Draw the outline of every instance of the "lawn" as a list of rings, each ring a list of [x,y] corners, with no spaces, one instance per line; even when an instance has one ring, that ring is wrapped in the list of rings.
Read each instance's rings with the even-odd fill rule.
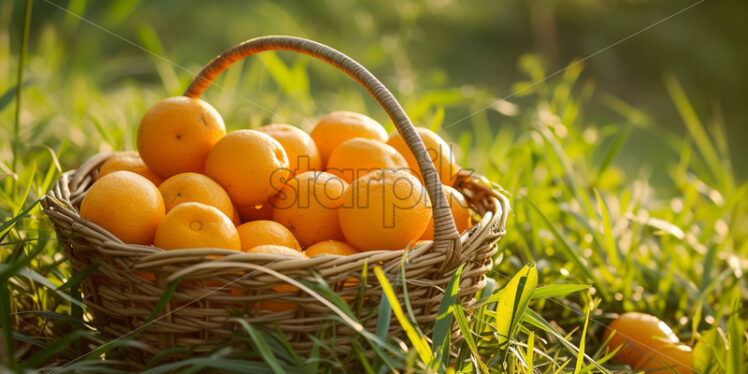
[[[537,9],[547,2],[507,3],[481,14],[478,3],[461,6],[445,1],[404,2],[398,5],[340,3],[319,5],[291,2],[286,7],[267,1],[197,10],[200,2],[151,4],[118,0],[106,5],[75,1],[36,1],[29,21],[24,21],[25,1],[0,3],[0,313],[2,370],[21,372],[121,372],[130,369],[119,359],[121,350],[136,343],[130,338],[111,340],[93,329],[87,308],[79,302],[81,274],[74,274],[38,201],[65,171],[75,169],[95,153],[134,149],[138,122],[148,108],[164,98],[181,94],[202,65],[225,48],[251,37],[268,34],[298,34],[330,45],[358,60],[389,86],[415,124],[433,129],[454,144],[460,164],[484,176],[508,197],[512,209],[486,287],[476,295],[477,304],[464,307],[447,297],[442,303],[447,326],[454,320],[465,339],[452,343],[445,334],[424,334],[405,305],[398,309],[383,299],[381,325],[400,324],[411,333],[400,336],[360,335],[351,357],[329,357],[335,341],[321,337],[315,354],[302,358],[286,346],[283,336],[271,328],[249,325],[232,339],[251,342],[252,350],[236,351],[225,349],[179,361],[158,360],[148,363],[148,373],[218,370],[226,372],[307,372],[347,370],[354,372],[518,372],[537,373],[632,372],[606,352],[603,331],[621,312],[647,312],[665,321],[694,352],[694,373],[747,372],[748,228],[745,133],[741,70],[736,63],[746,58],[731,42],[741,40],[729,16],[720,30],[703,32],[712,43],[707,52],[728,57],[723,69],[733,78],[721,80],[674,48],[659,59],[652,56],[659,40],[688,46],[689,24],[701,11],[713,18],[730,12],[707,1],[618,45],[612,44],[690,5],[678,1],[662,5],[589,6],[612,23],[605,29],[618,36],[602,39],[584,32],[562,32],[552,44],[596,46],[557,53],[542,40],[526,40],[524,27],[502,12],[531,16],[535,29],[552,24],[564,31],[570,17],[579,17],[579,28],[597,27],[584,13],[585,1],[558,2],[554,15]],[[283,52],[267,52],[233,65],[202,97],[220,111],[230,131],[284,121],[309,130],[320,116],[340,108],[368,114],[393,132],[394,126],[372,98],[346,75],[310,57]],[[633,59],[638,52],[656,66],[641,73]],[[632,25],[616,22],[616,10],[631,17]],[[401,284],[401,279],[380,279],[384,289]],[[335,294],[317,283],[319,293],[335,302]],[[712,79],[701,85],[694,76]],[[512,45],[490,49],[499,42]]]

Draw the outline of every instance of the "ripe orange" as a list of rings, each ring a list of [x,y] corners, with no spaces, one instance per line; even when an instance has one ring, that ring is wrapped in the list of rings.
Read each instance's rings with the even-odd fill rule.
[[[207,155],[211,149],[226,133],[224,123],[219,113],[209,104],[199,99],[179,96],[166,99],[156,104],[148,110],[142,119],[138,128],[137,139],[138,152],[148,167],[161,177],[166,178],[182,172],[203,172]]]
[[[322,255],[332,255],[347,256],[359,253],[360,252],[347,243],[334,240],[329,240],[325,241],[319,242],[307,248],[304,252],[310,258]],[[361,282],[355,278],[349,278],[344,283],[344,287],[357,287]]]
[[[462,233],[470,227],[471,215],[470,217],[469,206],[464,196],[453,188],[445,185],[442,186],[447,197],[447,201],[456,225],[457,231]],[[433,217],[429,222],[427,227],[420,239],[423,240],[433,240],[433,233],[434,229],[433,224]]]
[[[305,254],[300,251],[290,248],[277,245],[262,245],[249,249],[246,253],[264,253],[288,256],[292,258],[308,258]],[[273,301],[261,301],[258,305],[258,309],[266,310],[274,312],[278,312],[297,309],[297,305],[288,303]],[[287,284],[272,287],[273,291],[285,293],[298,291],[298,288]]]
[[[341,255],[345,256],[354,254],[361,253],[350,245],[344,242],[333,240],[327,240],[325,241],[319,242],[307,248],[304,252],[308,257],[315,257],[321,255],[327,254],[334,255]]]
[[[297,175],[289,181],[272,201],[273,208],[273,220],[282,224],[291,231],[303,247],[325,240],[342,240],[343,236],[338,223],[338,210],[343,204],[343,196],[348,183],[330,173],[310,171]]]
[[[677,360],[686,360],[684,356],[689,356],[685,349],[673,348],[679,345],[679,340],[668,325],[656,317],[645,313],[629,312],[622,315],[610,323],[604,333],[604,341],[616,330],[608,345],[610,350],[623,346],[614,356],[617,361],[630,366],[637,371],[647,368],[665,368],[667,363],[674,366],[682,373],[691,373],[692,362],[682,362]],[[672,355],[664,355],[665,350],[671,351]],[[656,373],[672,372],[667,369]]]
[[[374,120],[362,114],[346,111],[336,111],[322,117],[310,134],[319,149],[322,159],[322,165],[326,166],[328,160],[334,149],[346,140],[358,137],[376,140],[383,142],[387,141],[387,134],[381,125]]]
[[[81,218],[92,222],[107,230],[126,243],[147,245],[152,244],[156,230],[164,218],[165,212],[163,199],[156,186],[150,181],[141,175],[128,171],[115,171],[100,178],[90,187],[83,199],[80,210]]]
[[[332,153],[327,164],[327,172],[338,176],[349,183],[375,170],[388,169],[399,169],[408,170],[408,164],[404,157],[395,149],[380,141],[363,138],[354,138],[345,141],[336,148]]]
[[[273,212],[273,208],[270,201],[266,201],[261,204],[253,205],[237,205],[235,206],[239,213],[242,220],[246,222],[247,221],[262,220],[272,220]]]
[[[241,250],[247,251],[255,247],[263,245],[277,245],[295,249],[301,252],[301,247],[296,239],[290,231],[286,227],[279,223],[267,220],[257,220],[242,224],[237,227],[241,242]]]
[[[308,258],[304,253],[299,250],[292,248],[279,245],[260,245],[252,248],[244,252],[247,253],[261,253],[281,255],[286,256],[300,258]]]
[[[203,248],[218,248],[240,250],[241,246],[240,239],[236,228],[228,217],[215,207],[196,202],[187,202],[175,206],[165,217],[159,226],[155,236],[154,246],[164,249]]]
[[[220,185],[210,178],[202,174],[188,172],[178,174],[171,177],[162,183],[159,189],[164,199],[167,213],[174,207],[185,202],[197,202],[212,206],[218,209],[228,217],[233,217],[233,205],[230,198],[227,193]]]
[[[205,167],[205,173],[225,188],[233,202],[239,205],[256,205],[261,204],[277,193],[286,181],[290,173],[288,157],[280,143],[268,135],[254,130],[237,130],[228,134],[215,145],[208,155]]]
[[[157,186],[158,186],[163,182],[163,178],[157,175],[152,171],[147,166],[136,151],[128,151],[115,153],[103,163],[99,171],[99,178],[112,172],[121,170],[130,171],[145,177]]]
[[[231,219],[232,223],[236,226],[237,226],[241,225],[242,221],[237,207],[233,206],[233,213]]]
[[[423,141],[430,157],[443,184],[452,186],[457,173],[461,169],[456,162],[450,146],[440,137],[436,133],[426,128],[416,127],[417,132]],[[402,137],[398,132],[391,134],[387,144],[393,147],[404,156],[413,172],[423,181],[421,173],[415,158]]]
[[[320,153],[314,141],[309,135],[299,128],[286,124],[270,124],[259,128],[256,130],[266,134],[277,140],[285,150],[289,160],[289,168],[291,171],[291,175],[297,174],[311,170],[322,170],[322,162]]]
[[[364,251],[386,249],[392,250],[403,249],[410,243],[420,239],[432,215],[429,199],[425,189],[415,176],[403,170],[380,170],[368,174],[352,183],[345,193],[346,206],[340,209],[339,220],[342,231],[347,241],[360,250]]]
[[[657,351],[645,356],[631,368],[638,370],[644,370],[648,373],[663,374],[668,374],[673,373],[672,369],[676,369],[679,374],[693,374],[693,350],[688,346],[684,344],[674,344],[661,347]]]

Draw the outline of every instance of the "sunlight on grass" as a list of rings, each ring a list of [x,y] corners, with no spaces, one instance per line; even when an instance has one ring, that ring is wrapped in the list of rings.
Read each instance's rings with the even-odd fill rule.
[[[660,126],[647,114],[608,92],[597,91],[592,73],[573,61],[561,77],[529,87],[547,73],[539,56],[522,56],[514,88],[523,90],[514,101],[494,106],[451,127],[450,120],[473,113],[496,96],[491,87],[449,87],[424,81],[401,101],[416,124],[437,130],[458,145],[462,165],[473,168],[508,193],[513,209],[487,287],[472,305],[460,305],[456,296],[462,268],[453,274],[431,334],[415,323],[410,305],[395,296],[408,285],[404,273],[388,279],[378,266],[374,271],[383,291],[375,331],[359,335],[347,360],[329,355],[335,342],[329,330],[320,329],[312,356],[299,357],[274,327],[244,324],[230,339],[252,349],[236,351],[222,349],[180,362],[152,361],[147,372],[160,373],[192,367],[237,372],[304,372],[350,370],[378,373],[413,368],[443,372],[491,372],[574,373],[626,372],[627,368],[610,362],[612,355],[603,349],[602,332],[612,318],[625,311],[648,312],[668,322],[680,338],[694,347],[694,368],[703,373],[744,372],[746,366],[745,305],[747,296],[744,274],[748,269],[748,183],[736,176],[725,147],[727,136],[720,118],[706,118],[692,103],[675,75],[665,74],[662,83],[682,121],[680,133]],[[59,25],[45,26],[32,36],[27,70],[17,69],[24,60],[11,54],[8,33],[0,28],[0,82],[0,134],[5,139],[0,154],[0,308],[3,366],[12,370],[58,368],[57,372],[112,372],[128,369],[121,364],[121,347],[136,343],[128,339],[116,344],[98,334],[87,309],[81,305],[80,280],[87,274],[74,274],[60,249],[52,224],[42,213],[38,202],[64,170],[74,169],[95,153],[133,148],[138,121],[152,103],[181,92],[192,76],[155,56],[114,57],[93,73],[65,59],[65,40],[79,24],[69,19]],[[306,58],[277,53],[248,60],[216,81],[225,89],[210,89],[205,96],[223,114],[229,129],[250,128],[273,122],[289,122],[308,129],[319,115],[334,109],[351,109],[385,120],[364,92]],[[359,313],[365,297],[360,293],[353,308],[320,280],[319,284],[305,284],[340,309],[332,322],[336,328],[364,322]],[[154,53],[167,55],[170,50],[154,28],[139,27],[136,40]],[[658,157],[641,164],[622,156],[625,149],[636,151],[642,138],[658,147]],[[104,15],[113,25],[125,21],[135,5],[120,0]],[[400,323],[406,334],[398,337],[386,336],[389,326]],[[361,61],[390,59],[373,50]],[[69,10],[85,10],[86,1],[70,1]],[[396,57],[399,70],[411,63],[405,54]],[[206,60],[222,48],[208,44]],[[104,60],[109,52],[102,51],[89,57]],[[196,70],[204,60],[184,65]],[[453,339],[459,329],[463,339]]]

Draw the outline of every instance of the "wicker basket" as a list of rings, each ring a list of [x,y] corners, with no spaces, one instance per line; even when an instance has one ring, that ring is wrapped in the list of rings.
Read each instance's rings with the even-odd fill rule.
[[[165,251],[157,247],[127,244],[97,225],[80,218],[78,211],[82,199],[97,177],[99,167],[110,155],[95,155],[78,169],[65,172],[42,201],[44,211],[54,223],[59,241],[77,273],[96,263],[100,264],[82,283],[84,302],[92,316],[94,325],[107,336],[121,337],[142,326],[171,282],[182,279],[161,315],[138,333],[138,349],[128,349],[126,359],[138,367],[162,350],[174,347],[190,347],[190,354],[200,354],[225,345],[233,333],[243,330],[239,320],[278,327],[284,334],[293,348],[302,353],[310,351],[314,345],[308,335],[326,326],[335,328],[335,349],[337,356],[349,354],[353,340],[361,329],[375,330],[381,287],[374,276],[373,267],[379,265],[394,284],[404,256],[407,293],[418,323],[424,332],[430,333],[446,285],[459,264],[465,263],[458,296],[463,304],[471,304],[475,293],[485,285],[484,274],[492,268],[492,257],[497,251],[497,241],[503,235],[508,207],[507,200],[482,177],[461,172],[455,185],[482,219],[461,236],[457,232],[436,171],[423,144],[406,114],[389,91],[364,67],[340,52],[313,41],[288,36],[267,36],[246,41],[224,52],[208,64],[194,80],[185,93],[189,97],[199,97],[215,78],[234,62],[259,52],[270,50],[289,50],[303,53],[325,61],[350,75],[365,87],[387,112],[418,161],[434,210],[434,241],[408,250],[366,252],[350,256],[324,256],[307,259],[291,259],[269,254],[251,254],[219,249],[192,249]],[[316,282],[319,275],[345,300],[362,301],[357,322],[341,323],[330,317],[340,311],[319,295],[297,281]],[[288,311],[272,312],[256,308],[258,300],[295,304]],[[350,287],[351,278],[360,279],[364,265],[368,267],[364,292],[360,295],[359,286]],[[279,293],[272,289],[281,284],[293,284],[299,291]],[[401,326],[394,321],[390,327],[390,334],[399,333]],[[155,279],[141,276],[143,272],[155,274]],[[395,288],[401,301],[403,294],[401,286]]]

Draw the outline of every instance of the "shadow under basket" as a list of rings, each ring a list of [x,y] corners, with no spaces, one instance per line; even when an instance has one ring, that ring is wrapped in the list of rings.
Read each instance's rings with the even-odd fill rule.
[[[404,111],[386,88],[362,66],[336,50],[309,40],[285,36],[269,36],[249,40],[224,52],[208,64],[187,89],[185,96],[198,97],[218,75],[235,61],[265,50],[290,50],[313,56],[336,66],[361,83],[385,109],[417,159],[434,211],[434,240],[409,249],[370,251],[348,256],[323,256],[307,259],[296,259],[270,254],[252,254],[220,249],[187,249],[166,251],[157,247],[127,244],[94,223],[81,219],[78,212],[82,199],[97,177],[99,167],[111,154],[94,155],[77,170],[66,171],[42,201],[42,208],[55,225],[59,243],[63,247],[75,273],[94,269],[82,282],[83,301],[92,317],[92,324],[105,336],[115,338],[127,335],[138,343],[126,347],[122,358],[139,369],[165,349],[179,351],[168,355],[171,359],[208,353],[227,346],[240,349],[249,347],[243,322],[262,325],[281,332],[290,346],[300,354],[308,354],[314,347],[313,335],[326,330],[325,338],[334,339],[335,354],[342,358],[350,353],[361,329],[375,332],[382,290],[373,269],[379,265],[394,287],[400,302],[406,292],[418,324],[423,332],[430,335],[441,299],[451,277],[460,264],[465,263],[459,287],[459,299],[464,306],[474,303],[474,294],[485,286],[484,274],[492,268],[498,240],[503,236],[508,209],[507,200],[483,177],[460,172],[453,185],[482,219],[461,235],[457,233],[440,181],[424,145]],[[336,294],[349,305],[357,319],[351,320],[320,293],[304,284],[318,285],[320,278],[325,280]],[[162,296],[178,280],[178,285],[161,312],[146,325]],[[401,325],[393,319],[388,330],[392,336],[401,332]],[[405,291],[399,280],[401,267],[406,275]],[[453,327],[453,339],[460,339],[459,330]]]

